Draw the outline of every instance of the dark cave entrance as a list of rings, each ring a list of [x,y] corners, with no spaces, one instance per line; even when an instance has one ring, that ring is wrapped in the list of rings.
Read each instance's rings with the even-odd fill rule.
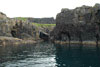
[[[12,30],[11,29],[11,33],[13,37],[16,37],[16,31]]]

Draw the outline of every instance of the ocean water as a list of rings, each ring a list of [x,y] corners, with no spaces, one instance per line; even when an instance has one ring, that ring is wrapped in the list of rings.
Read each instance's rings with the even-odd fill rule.
[[[100,67],[100,52],[99,47],[97,47],[94,45],[90,45],[74,44],[70,44],[70,47],[68,44],[62,45],[58,44],[54,44],[46,42],[42,42],[42,43],[35,44],[19,45],[8,45],[0,46],[0,67]]]

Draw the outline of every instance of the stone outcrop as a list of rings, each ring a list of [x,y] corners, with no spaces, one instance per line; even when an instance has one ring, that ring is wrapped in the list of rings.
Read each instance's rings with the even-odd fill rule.
[[[18,38],[10,37],[0,36],[0,46],[12,45],[16,45],[29,44],[33,44],[37,42],[33,40],[23,40]]]
[[[86,40],[93,41],[98,41],[100,36],[100,4],[96,4],[96,5],[92,7],[90,6],[85,6],[85,5],[81,7],[78,7],[74,9],[62,9],[60,13],[57,14],[56,19],[56,26],[53,31],[52,31],[50,35],[51,37],[51,39],[56,40],[65,40],[74,41],[72,40],[77,41],[82,41],[80,42],[84,41],[88,41]]]
[[[12,36],[11,33],[11,29],[15,24],[15,22],[14,21],[9,19],[5,14],[1,13],[0,14],[0,36]]]
[[[8,18],[5,14],[1,13],[0,14],[0,36],[13,37],[21,39],[38,39],[39,35],[38,37],[38,31],[37,27],[30,23],[24,21],[16,20]]]
[[[17,21],[15,25],[12,27],[11,32],[12,36],[17,38],[24,39],[38,39],[39,38],[38,34],[38,30],[36,26],[35,26],[30,23],[21,21]]]
[[[4,13],[0,12],[0,18],[1,20],[8,19],[6,15]]]

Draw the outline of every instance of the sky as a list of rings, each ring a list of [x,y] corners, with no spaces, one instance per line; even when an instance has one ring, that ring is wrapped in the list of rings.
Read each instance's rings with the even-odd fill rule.
[[[0,12],[2,12],[6,14],[7,16],[12,18],[13,17],[33,17],[37,18],[48,17],[56,17],[57,13],[59,13],[60,12],[62,8],[66,8],[73,9],[80,6],[85,5],[87,5],[92,6],[96,4],[94,3],[100,3],[100,0],[0,0]]]

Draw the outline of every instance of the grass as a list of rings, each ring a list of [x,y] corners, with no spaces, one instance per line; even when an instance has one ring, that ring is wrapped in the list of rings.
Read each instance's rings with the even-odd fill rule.
[[[47,27],[56,26],[56,24],[43,24],[35,23],[31,23],[34,25],[38,27]]]
[[[28,20],[26,19],[28,18],[21,17],[16,17],[16,19],[24,21]]]
[[[47,27],[56,26],[56,24],[44,24],[36,23],[32,22],[32,24],[38,27]],[[24,21],[27,21],[27,18],[23,17],[16,17],[16,19]],[[31,22],[30,21],[30,23],[31,23]]]

